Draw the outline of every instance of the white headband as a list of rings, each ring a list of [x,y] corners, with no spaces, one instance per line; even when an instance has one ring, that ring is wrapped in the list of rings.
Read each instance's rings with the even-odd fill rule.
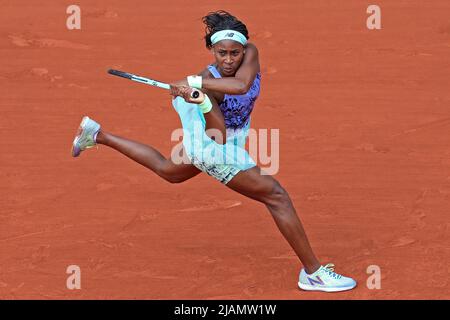
[[[244,46],[246,45],[247,41],[246,37],[241,33],[237,31],[233,30],[223,30],[215,33],[211,36],[211,40],[212,44],[213,45],[220,41],[225,40],[231,40],[236,41],[240,43]]]

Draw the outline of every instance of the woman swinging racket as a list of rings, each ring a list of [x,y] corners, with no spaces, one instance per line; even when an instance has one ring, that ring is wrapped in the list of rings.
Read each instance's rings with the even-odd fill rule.
[[[180,116],[184,132],[183,151],[191,163],[179,163],[170,158],[167,159],[153,147],[108,133],[94,120],[84,116],[72,145],[72,154],[75,158],[83,151],[97,144],[109,146],[154,172],[162,178],[173,183],[179,183],[195,176],[203,171],[218,180],[229,188],[241,194],[264,204],[270,212],[277,226],[297,255],[304,267],[300,272],[298,286],[303,290],[331,292],[349,290],[357,285],[353,279],[335,273],[332,264],[322,265],[314,254],[298,216],[287,192],[274,177],[261,174],[261,170],[253,161],[238,159],[233,162],[221,163],[203,154],[204,146],[214,146],[216,153],[223,153],[224,158],[230,158],[225,146],[233,144],[239,148],[243,148],[250,123],[250,115],[260,91],[260,68],[257,48],[247,41],[249,37],[247,28],[241,21],[225,11],[216,11],[202,18],[206,26],[205,45],[213,53],[215,61],[197,75],[188,77],[184,80],[172,83],[170,93],[174,96],[173,105]],[[193,87],[202,92],[200,101],[191,97]],[[223,140],[218,139],[207,133],[211,128],[222,135]],[[198,127],[199,123],[206,137],[197,135],[194,127]]]

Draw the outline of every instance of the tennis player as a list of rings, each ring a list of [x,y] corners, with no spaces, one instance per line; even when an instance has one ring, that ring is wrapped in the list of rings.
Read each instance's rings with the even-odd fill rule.
[[[183,144],[183,153],[189,158],[189,163],[179,163],[165,157],[153,147],[108,133],[96,122],[88,117],[83,118],[72,146],[72,156],[77,157],[81,152],[98,144],[110,147],[149,169],[170,183],[180,183],[204,172],[218,180],[229,188],[241,194],[264,204],[270,212],[278,228],[295,252],[303,265],[299,275],[298,285],[302,290],[332,292],[350,290],[356,286],[356,281],[351,278],[335,273],[333,264],[322,265],[314,254],[295,209],[287,192],[276,179],[269,175],[263,175],[261,169],[244,152],[244,158],[231,157],[226,146],[233,145],[239,148],[244,148],[250,124],[250,117],[260,92],[261,75],[257,47],[248,41],[249,37],[246,25],[227,12],[218,10],[203,17],[206,33],[205,38],[206,46],[214,55],[214,62],[196,75],[188,76],[186,80],[177,81],[171,84],[172,103],[180,117],[184,131]],[[224,157],[204,156],[204,148],[214,146],[216,152]],[[196,101],[190,95],[194,87],[203,93],[202,102]],[[196,135],[195,127],[200,125],[203,135]],[[213,129],[219,134],[212,135],[207,133]],[[220,162],[217,158],[230,160]],[[215,139],[221,135],[223,139]]]

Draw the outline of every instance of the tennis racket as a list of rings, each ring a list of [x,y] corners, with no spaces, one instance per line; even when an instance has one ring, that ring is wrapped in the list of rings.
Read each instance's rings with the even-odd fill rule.
[[[109,74],[117,76],[128,79],[134,81],[146,84],[152,86],[168,90],[170,90],[170,85],[159,81],[144,77],[140,76],[130,73],[113,69],[109,69],[108,72]],[[200,93],[199,91],[194,89],[191,94],[192,98],[196,99],[200,97]]]

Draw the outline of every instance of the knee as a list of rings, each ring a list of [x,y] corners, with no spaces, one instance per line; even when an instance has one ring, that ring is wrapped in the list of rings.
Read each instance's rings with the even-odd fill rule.
[[[173,175],[167,175],[169,176],[165,176],[164,179],[168,182],[172,184],[176,184],[181,183],[187,179],[183,178]]]
[[[280,207],[278,206],[288,205],[290,201],[289,196],[286,190],[277,182],[275,182],[271,190],[265,196],[263,201],[266,205]]]
[[[165,167],[163,167],[156,171],[156,172],[159,176],[168,182],[172,184],[175,184],[180,183],[186,180],[186,179],[176,174],[170,170],[169,170]]]

